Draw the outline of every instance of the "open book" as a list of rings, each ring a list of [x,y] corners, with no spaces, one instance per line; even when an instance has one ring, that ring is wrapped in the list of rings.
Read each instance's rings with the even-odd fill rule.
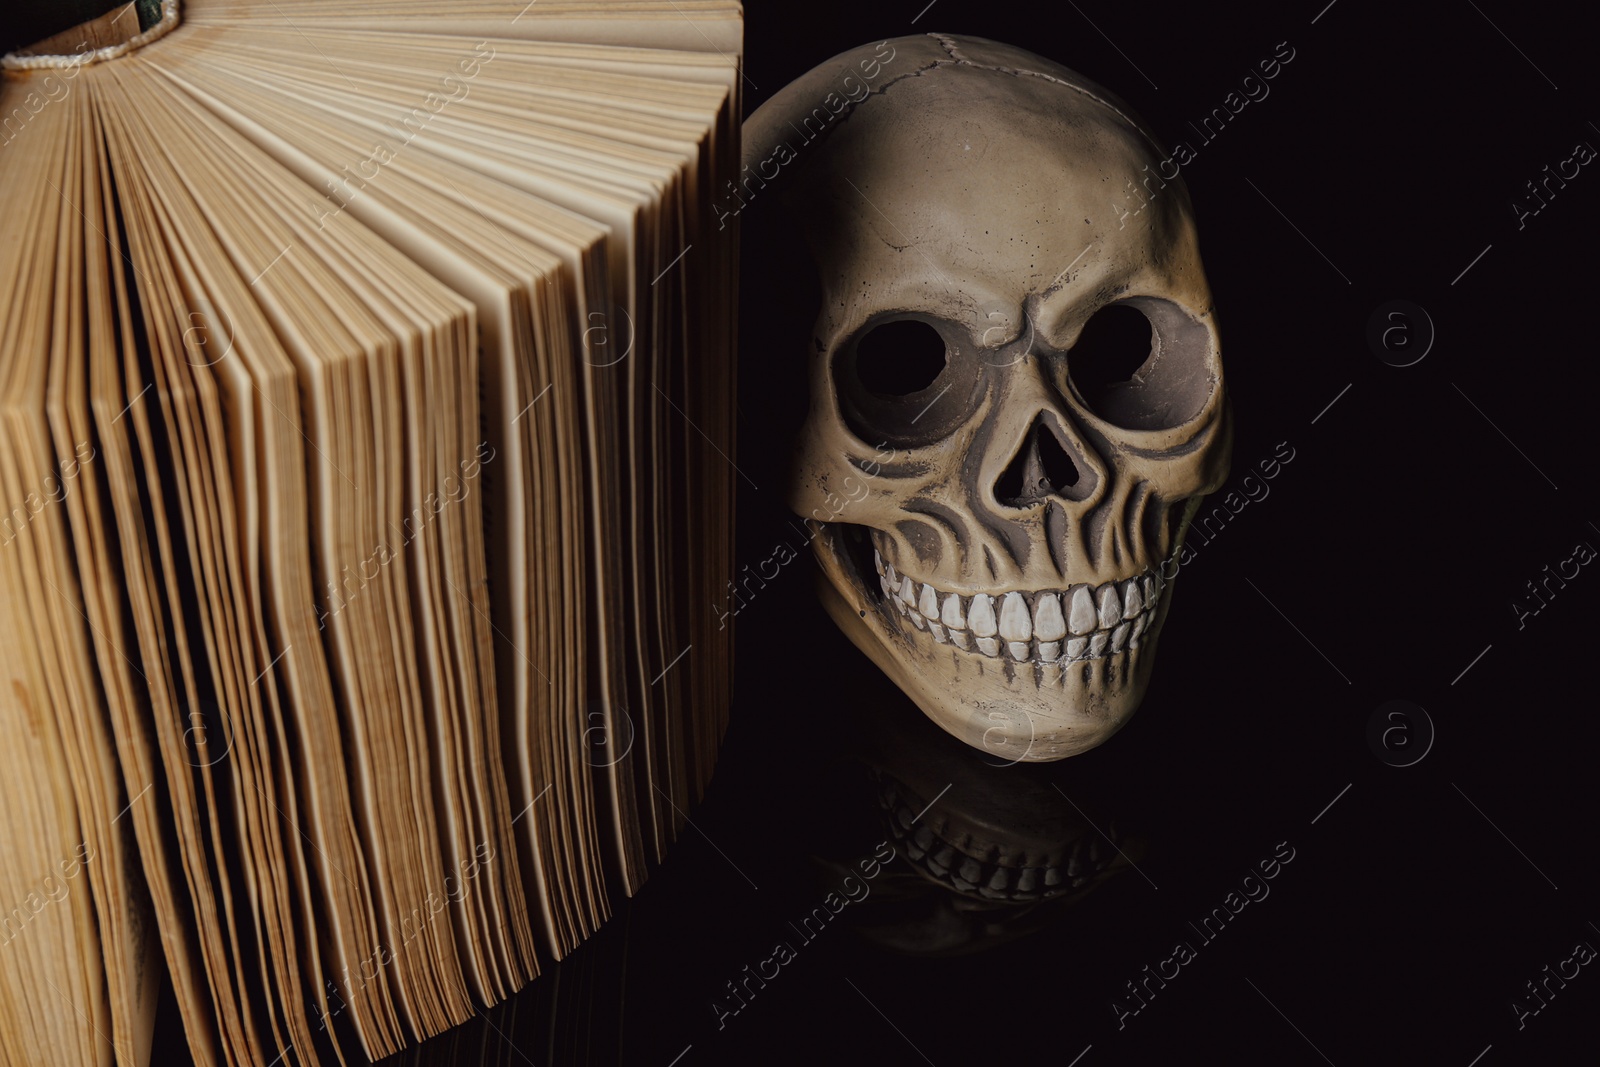
[[[503,999],[592,933],[671,841],[709,778],[732,685],[730,631],[709,605],[732,578],[734,235],[710,206],[738,169],[741,12],[735,0],[541,0],[535,3],[277,0],[169,0],[161,10],[114,9],[95,23],[6,58],[0,102],[0,722],[0,1064],[145,1064],[158,989],[168,974],[197,1064],[315,1064],[378,1058]]]

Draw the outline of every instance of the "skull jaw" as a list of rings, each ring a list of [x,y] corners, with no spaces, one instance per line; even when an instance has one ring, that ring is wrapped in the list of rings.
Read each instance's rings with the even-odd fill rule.
[[[1052,762],[1085,752],[1108,740],[1136,711],[1147,689],[1157,638],[1170,603],[1170,586],[1162,597],[1159,611],[1137,647],[1099,659],[1046,668],[966,653],[909,635],[849,556],[841,524],[815,524],[818,528],[812,543],[820,567],[819,596],[835,625],[935,723],[958,739],[1002,762]]]

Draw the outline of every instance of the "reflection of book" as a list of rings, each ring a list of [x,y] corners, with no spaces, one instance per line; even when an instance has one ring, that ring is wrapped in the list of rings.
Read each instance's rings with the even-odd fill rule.
[[[336,1063],[340,1050],[380,1056],[502,999],[593,932],[674,835],[707,780],[726,716],[731,649],[707,604],[731,578],[733,239],[716,235],[711,195],[737,172],[740,12],[733,0],[561,0],[539,4],[198,0],[163,20],[124,45],[100,23],[83,45],[9,58],[0,100],[0,444],[0,669],[10,765],[0,776],[0,1063],[146,1063],[162,955],[197,1063]]]

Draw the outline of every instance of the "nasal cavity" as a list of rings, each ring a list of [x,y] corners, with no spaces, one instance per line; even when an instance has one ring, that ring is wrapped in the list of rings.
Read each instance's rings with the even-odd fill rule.
[[[1028,508],[1053,496],[1080,500],[1092,486],[1088,484],[1081,485],[1082,475],[1052,426],[1041,416],[1035,420],[1017,453],[1006,467],[995,487],[996,499],[1001,505],[1016,508]]]

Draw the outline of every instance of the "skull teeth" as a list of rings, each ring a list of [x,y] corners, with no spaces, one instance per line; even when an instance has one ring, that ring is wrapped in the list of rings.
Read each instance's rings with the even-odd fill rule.
[[[1140,581],[1135,578],[1122,583],[1123,618],[1130,621],[1138,618],[1143,609],[1143,595]]]
[[[979,594],[972,597],[968,616],[968,620],[972,633],[978,638],[992,638],[999,632],[993,608],[992,598],[986,594]]]
[[[1074,589],[1071,595],[1071,605],[1068,623],[1072,633],[1080,636],[1092,633],[1096,628],[1098,617],[1094,608],[1093,597],[1087,585],[1080,585]]]
[[[1052,842],[1042,847],[1023,848],[1005,839],[997,841],[981,837],[942,818],[938,810],[928,811],[927,802],[891,780],[884,780],[879,800],[898,848],[929,877],[969,896],[1029,903],[1081,889],[1107,872],[1116,856],[1112,848],[1097,848],[1098,833]],[[1114,822],[1105,827],[1114,846],[1124,839]]]
[[[1121,601],[1115,585],[1110,582],[1101,587],[1099,598],[1099,629],[1109,629],[1115,627],[1123,618]]]
[[[1032,637],[1032,627],[1028,605],[1019,592],[1010,592],[1004,596],[999,622],[1000,635],[1014,645],[1019,643],[1026,644]]]
[[[910,626],[929,635],[932,641],[991,658],[1027,662],[1050,668],[1127,652],[1139,647],[1141,637],[1152,629],[1165,583],[1152,573],[1096,586],[1078,585],[1064,591],[1010,591],[996,595],[980,593],[968,597],[940,591],[927,582],[918,583],[898,572],[875,551],[874,563],[886,601],[904,618],[901,629],[909,635]]]
[[[961,597],[955,594],[948,594],[945,600],[941,614],[941,620],[945,627],[953,632],[966,629],[967,624],[963,613]]]
[[[1060,597],[1052,593],[1039,595],[1035,608],[1033,624],[1034,636],[1041,642],[1056,642],[1065,637],[1067,631],[1065,621],[1061,611]]]

